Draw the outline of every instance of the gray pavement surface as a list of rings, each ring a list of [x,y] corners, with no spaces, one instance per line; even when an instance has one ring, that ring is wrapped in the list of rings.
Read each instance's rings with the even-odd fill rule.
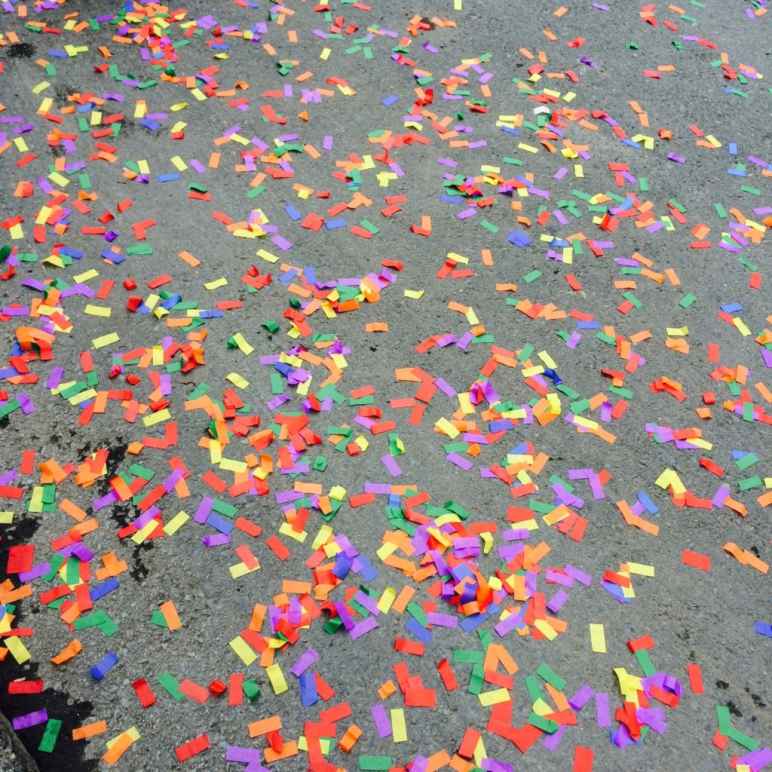
[[[333,768],[359,769],[362,756],[388,756],[396,768],[445,749],[453,756],[469,726],[483,732],[479,766],[487,756],[518,770],[571,770],[576,746],[592,747],[595,770],[721,770],[750,750],[730,739],[726,753],[713,746],[717,705],[727,706],[733,727],[761,749],[772,741],[771,640],[753,627],[771,621],[769,575],[730,557],[722,547],[731,542],[770,562],[770,513],[759,502],[770,487],[769,425],[723,409],[741,390],[711,377],[708,343],[720,345],[722,366],[748,368],[747,388],[759,418],[770,407],[756,383],[770,383],[762,352],[772,339],[769,329],[770,106],[770,18],[763,4],[711,1],[656,5],[657,26],[646,23],[636,2],[560,2],[379,2],[329,3],[330,13],[307,2],[185,3],[191,26],[171,24],[169,35],[178,45],[177,75],[190,77],[216,64],[218,89],[249,82],[232,96],[198,99],[188,84],[163,81],[140,47],[113,41],[120,4],[99,1],[0,14],[0,131],[11,145],[0,154],[0,219],[25,218],[20,239],[6,226],[0,241],[15,247],[16,276],[0,284],[3,348],[13,358],[17,326],[45,327],[40,317],[8,316],[7,307],[42,296],[24,280],[68,282],[93,267],[99,277],[80,279],[96,291],[105,278],[116,282],[106,300],[73,295],[60,304],[73,329],[56,333],[53,361],[29,363],[37,383],[0,383],[10,396],[27,393],[37,410],[2,418],[2,485],[22,487],[23,497],[0,502],[14,517],[0,528],[0,572],[12,545],[35,544],[34,565],[53,561],[58,540],[76,523],[60,506],[68,498],[100,523],[84,537],[94,570],[108,551],[127,563],[117,589],[94,602],[118,627],[111,636],[97,626],[74,630],[40,596],[64,581],[33,578],[31,596],[13,604],[13,627],[32,628],[29,663],[3,658],[0,706],[9,720],[44,708],[63,724],[53,753],[39,750],[44,724],[18,732],[42,771],[103,769],[106,741],[135,726],[140,736],[115,765],[126,772],[177,769],[176,747],[206,732],[211,747],[183,764],[191,771],[238,769],[225,761],[226,745],[266,749],[266,737],[249,738],[248,724],[278,714],[284,743],[294,742],[333,704],[350,703],[327,759]],[[462,688],[447,695],[435,666],[461,649],[483,650],[485,636],[434,626],[423,657],[395,652],[394,638],[412,638],[405,614],[381,614],[376,629],[357,640],[315,622],[275,656],[290,688],[276,695],[264,667],[242,664],[228,644],[249,622],[255,604],[271,604],[287,580],[313,581],[306,561],[323,518],[310,507],[304,545],[278,533],[292,556],[280,561],[265,542],[286,522],[275,495],[299,482],[360,493],[366,482],[406,485],[429,493],[434,506],[457,501],[476,520],[498,523],[494,549],[474,559],[484,577],[509,570],[498,554],[509,506],[553,502],[554,477],[579,467],[611,472],[601,500],[580,480],[574,485],[588,529],[578,543],[542,521],[527,543],[549,545],[537,586],[548,600],[560,587],[544,581],[544,568],[572,565],[592,575],[592,586],[574,585],[559,615],[568,628],[552,641],[494,632],[498,613],[479,626],[504,645],[520,667],[511,694],[514,727],[527,724],[533,706],[524,680],[545,663],[564,679],[566,697],[586,683],[621,707],[614,667],[642,674],[626,642],[650,634],[654,668],[679,678],[684,690],[662,733],[652,732],[634,747],[617,748],[589,702],[553,749],[544,736],[525,754],[486,728],[490,711],[467,687],[470,665],[454,664]],[[316,354],[310,338],[291,339],[281,265],[311,266],[319,283],[381,271],[383,259],[405,263],[378,301],[329,319],[320,311],[307,318],[315,333],[337,336],[350,351],[338,389],[347,399],[328,412],[311,413],[311,427],[326,439],[299,460],[328,459],[325,471],[269,475],[267,497],[217,495],[200,478],[211,469],[230,484],[234,473],[213,463],[199,440],[209,436],[207,414],[184,410],[192,391],[205,383],[213,400],[232,388],[269,427],[276,412],[302,410],[303,398],[284,386],[293,399],[273,409],[271,369],[258,361],[302,343]],[[452,419],[459,402],[439,390],[417,426],[389,401],[414,396],[417,384],[395,380],[395,368],[420,367],[461,393],[471,387],[491,353],[491,342],[415,350],[429,335],[463,335],[474,323],[448,308],[450,301],[471,307],[502,349],[546,351],[574,398],[556,390],[563,414],[548,425],[518,423],[496,447],[483,446],[467,472],[446,461],[448,438],[432,430],[439,418]],[[206,365],[171,376],[166,394],[179,441],[170,449],[127,453],[128,445],[165,430],[125,421],[118,401],[80,426],[81,408],[52,393],[47,380],[61,366],[63,382],[83,379],[79,353],[91,351],[99,390],[128,388],[123,375],[137,372],[136,400],[157,401],[147,368],[130,367],[113,382],[107,376],[116,354],[185,339],[187,331],[125,309],[129,295],[149,296],[148,281],[165,272],[172,278],[162,289],[203,310],[236,298],[244,307],[204,321]],[[159,505],[165,524],[181,509],[193,517],[203,496],[216,495],[262,529],[257,539],[235,529],[228,544],[205,548],[201,538],[216,531],[191,520],[175,534],[138,545],[117,533],[141,513],[128,504],[89,509],[135,462],[156,473],[146,491],[168,477],[175,455],[189,467],[189,498],[168,494]],[[413,584],[422,604],[431,582],[415,583],[375,555],[390,524],[383,495],[364,507],[342,506],[330,526],[370,560],[378,575],[366,579],[351,573],[330,598],[365,583],[375,594]],[[601,369],[623,370],[625,362],[589,328],[575,349],[557,334],[575,332],[576,319],[528,319],[495,285],[517,283],[513,298],[579,310],[626,338],[648,329],[652,337],[634,347],[646,360],[615,395]],[[566,121],[561,129],[586,158],[548,152],[534,132],[542,105],[517,88],[544,51],[543,77],[532,87],[559,93],[558,109],[602,111],[631,137],[652,137],[652,150],[625,144],[596,113],[591,129]],[[438,695],[436,710],[406,707],[399,691],[383,704],[406,711],[407,741],[379,737],[369,711],[400,660]],[[40,474],[14,474],[26,449],[65,466],[107,449],[106,469],[91,487],[59,482],[50,511],[32,511]],[[479,175],[496,166],[504,179],[523,174],[550,199],[501,195],[496,185],[477,184],[494,205],[461,219],[464,202],[442,200],[444,174]],[[523,441],[551,457],[531,498],[513,500],[508,485],[480,476],[479,467],[500,464]],[[260,684],[260,698],[234,707],[223,697],[174,700],[157,680],[163,672],[204,686],[239,672]],[[621,216],[615,231],[600,230],[581,194],[637,194],[667,226],[652,232]],[[254,172],[237,169],[254,136],[267,143],[295,133],[287,142],[313,145],[320,154],[290,153],[295,176],[249,187],[257,172],[276,167],[256,158]],[[383,151],[367,139],[378,129],[430,139],[389,149],[403,176],[377,182],[384,165],[361,171],[361,186],[340,182],[341,161]],[[390,442],[355,423],[349,393],[367,385],[405,447],[396,478],[380,462]],[[629,401],[625,416],[602,424],[618,438],[611,445],[566,423],[570,402],[602,393]],[[102,113],[126,113],[118,137],[92,138],[93,110],[64,114],[69,94],[123,94]],[[722,481],[747,509],[677,507],[654,480],[671,468],[695,496],[711,499]],[[237,239],[211,216],[218,210],[240,222],[258,207],[293,245],[287,252],[267,239]],[[304,708],[292,665],[311,647],[320,654],[314,668],[335,689],[334,699]],[[409,117],[420,79],[431,73],[434,103],[426,107],[478,147],[457,147],[424,116],[420,133]],[[109,209],[120,247],[151,245],[153,254],[130,254],[117,266],[99,257],[108,242],[82,233]],[[654,577],[633,575],[634,599],[620,604],[601,586],[602,574],[629,562],[655,566]],[[60,189],[68,194],[68,230],[35,243],[33,229],[41,208]],[[571,265],[549,259],[542,234],[575,238],[614,241],[601,257],[575,249]],[[634,502],[641,489],[657,503],[657,537],[625,524],[614,501]],[[519,368],[499,368],[490,380],[500,397],[519,406],[534,398]],[[710,446],[686,451],[648,436],[646,423],[678,429],[697,426]],[[613,260],[636,252],[679,275],[680,287],[626,272]],[[61,158],[84,161],[95,199],[87,216],[73,207],[84,184],[77,170],[63,171],[70,183],[47,177]],[[327,428],[343,425],[368,439],[368,450],[352,458],[327,444]],[[452,69],[484,54],[461,101],[443,99]],[[346,220],[346,227],[316,231],[300,227],[286,207]],[[468,257],[472,278],[436,278],[448,251]],[[170,599],[183,626],[172,632],[150,622],[154,610]],[[274,275],[272,285],[251,294],[240,279],[251,264]],[[261,569],[234,580],[229,572],[247,543]],[[64,268],[43,261],[58,242],[85,255]],[[571,198],[578,212],[538,225],[539,211]],[[681,382],[686,401],[650,391],[649,383],[663,377]],[[216,24],[262,34],[261,44],[211,34]],[[331,204],[349,200],[357,188],[374,204],[328,216]],[[73,727],[107,721],[108,731],[88,741],[72,741]],[[684,548],[711,556],[708,573],[682,565]],[[608,653],[592,652],[587,625],[604,624]],[[131,686],[146,678],[158,701],[144,711]],[[60,667],[49,660],[75,637],[84,651]],[[98,683],[89,671],[110,650],[119,664]],[[44,681],[42,694],[8,693],[15,678]],[[335,747],[352,722],[363,730],[350,754]],[[238,461],[256,450],[236,436],[222,453]],[[148,184],[126,178],[127,162],[148,162]],[[303,751],[269,768],[306,770],[310,759]],[[635,179],[617,187],[607,164],[626,164]],[[701,666],[705,693],[691,693],[687,664]],[[48,147],[56,131],[78,134],[77,147]],[[383,196],[407,196],[401,212],[386,219]],[[358,31],[323,40],[338,15]],[[99,141],[114,146],[115,162],[89,159]],[[705,391],[717,392],[709,421],[697,416]],[[332,192],[329,199],[298,197],[294,184]],[[370,240],[349,232],[364,218],[379,229]],[[721,482],[697,463],[707,456],[727,471]],[[227,343],[239,331],[255,350],[247,356]],[[433,220],[429,239],[410,231],[424,214]],[[498,118],[521,115],[519,133],[503,132]],[[235,125],[247,144],[213,142]],[[303,89],[330,89],[319,102],[300,103]],[[518,248],[506,239],[514,228],[528,234],[531,244]],[[94,349],[92,339],[116,331],[121,341]],[[36,184],[30,198],[14,197],[18,180]],[[46,96],[61,124],[36,114]],[[266,104],[288,120],[280,126],[262,118]],[[35,128],[19,136],[9,116],[21,116]],[[88,30],[66,29],[71,21],[105,18]],[[203,185],[212,200],[190,200],[190,184]],[[89,49],[61,59],[50,50],[82,45]],[[142,242],[129,225],[155,219]],[[406,31],[416,15],[429,21],[419,36]],[[623,292],[632,292],[638,307],[620,314]],[[388,321],[388,333],[365,333],[365,324]],[[279,467],[283,438],[265,450]],[[194,270],[177,256],[183,249],[202,261]],[[688,340],[688,355],[667,347],[666,340]],[[88,314],[88,305],[112,308],[110,318]],[[176,180],[157,179],[176,172],[175,155],[187,165]],[[240,389],[225,379],[234,371],[250,382]],[[328,372],[309,366],[317,390]],[[138,98],[158,125],[143,125]],[[185,121],[183,140],[170,137],[175,122]],[[264,95],[292,85],[292,99]],[[218,170],[206,166],[213,150],[222,154]],[[274,264],[255,255],[263,248],[280,257]],[[584,289],[571,290],[565,275],[574,273]],[[94,70],[107,63],[125,80]],[[134,205],[121,215],[116,204],[127,197]],[[62,34],[29,29],[42,21]],[[643,128],[630,100],[649,116]],[[482,264],[483,249],[491,249],[495,265]],[[463,617],[439,599],[437,611]],[[732,209],[754,222],[743,229]],[[297,62],[285,76],[276,62]],[[737,77],[724,78],[722,56]],[[478,80],[489,71],[489,97]],[[260,326],[277,319],[278,334]],[[600,423],[602,410],[582,414]]]

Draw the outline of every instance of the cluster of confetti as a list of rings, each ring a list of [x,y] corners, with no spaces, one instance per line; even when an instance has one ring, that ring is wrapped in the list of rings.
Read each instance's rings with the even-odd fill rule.
[[[772,367],[772,318],[763,310],[771,224],[769,143],[747,148],[728,122],[664,124],[656,89],[697,78],[706,98],[722,105],[770,100],[759,50],[740,62],[701,28],[709,3],[533,3],[548,22],[537,41],[511,33],[510,50],[482,52],[462,0],[402,14],[375,0],[233,0],[193,9],[143,0],[108,3],[6,0],[0,4],[0,319],[5,354],[0,370],[0,549],[0,663],[3,711],[43,767],[62,770],[74,760],[124,768],[375,770],[512,772],[523,757],[568,750],[574,772],[589,772],[601,751],[615,769],[636,768],[623,749],[656,743],[680,719],[678,706],[708,702],[703,655],[659,646],[657,628],[640,609],[665,572],[677,572],[699,598],[712,571],[743,596],[767,574],[772,480],[765,459],[772,393],[763,379]],[[757,772],[772,765],[771,741],[729,701],[708,704],[714,727],[701,740],[712,768]],[[597,96],[609,70],[588,34],[617,24],[636,33],[619,47],[634,59],[622,111],[614,115]],[[175,577],[186,573],[213,577],[220,611],[204,613]],[[52,683],[88,701],[90,691],[128,699],[111,714],[100,696],[86,712],[51,699]],[[369,651],[380,681],[356,685],[341,652]],[[772,619],[752,605],[758,619],[737,632],[746,647],[769,647]],[[179,669],[135,656],[137,639],[155,648],[161,634]],[[767,25],[769,4],[760,0],[732,9],[740,24]],[[692,196],[689,180],[704,166],[723,169],[724,178]],[[687,518],[717,539],[680,543],[674,523]],[[446,735],[435,743],[422,729],[428,711],[443,711]],[[214,652],[219,671],[188,657],[184,639]],[[591,681],[581,662],[603,656],[608,680]],[[198,733],[174,733],[183,708],[192,708]],[[474,701],[473,724],[447,710]],[[618,549],[599,548],[613,530]],[[736,625],[727,609],[715,625]],[[149,767],[142,746],[159,752]]]

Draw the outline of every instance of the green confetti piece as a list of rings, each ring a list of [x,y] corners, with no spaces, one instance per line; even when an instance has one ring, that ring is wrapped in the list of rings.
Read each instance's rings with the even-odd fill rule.
[[[462,520],[466,520],[470,517],[470,513],[465,510],[461,505],[456,502],[452,500],[449,500],[443,504],[444,509],[448,511],[452,512],[458,515]]]
[[[687,308],[691,306],[696,300],[696,296],[692,293],[688,293],[683,296],[679,302],[679,305],[683,308]]]
[[[74,557],[67,560],[66,567],[66,576],[65,580],[67,584],[78,584],[80,581],[80,561]]]
[[[349,427],[344,427],[330,426],[324,431],[328,435],[337,435],[342,436],[346,438],[350,438],[352,434],[352,429]]]
[[[653,675],[656,671],[656,669],[651,661],[648,651],[644,649],[638,649],[635,653],[636,660],[638,661],[639,666],[646,677]]]
[[[522,281],[528,284],[532,283],[538,279],[542,274],[542,272],[536,269],[534,269],[522,277]]]
[[[126,251],[127,255],[133,256],[150,255],[154,253],[152,246],[147,244],[132,244],[127,247]]]
[[[393,758],[389,756],[383,756],[363,755],[358,758],[359,769],[364,770],[389,770],[393,765]]]
[[[525,677],[526,688],[532,702],[542,699],[544,695],[541,684],[535,676],[530,675]]]
[[[238,514],[238,509],[232,505],[219,499],[215,498],[213,502],[212,507],[215,511],[223,515],[232,519]]]
[[[556,722],[533,713],[531,713],[528,719],[528,723],[540,729],[548,734],[554,734],[560,726]]]
[[[481,693],[484,687],[484,672],[482,664],[475,664],[472,669],[467,689],[467,693],[476,695]]]
[[[484,650],[486,650],[493,642],[493,637],[490,631],[480,628],[478,631],[478,637],[479,637]]]
[[[640,300],[631,292],[627,291],[622,293],[624,298],[630,302],[635,308],[639,310],[642,306]]]
[[[551,685],[559,691],[563,691],[567,683],[551,669],[546,663],[542,663],[537,669],[537,673],[543,680]]]
[[[760,747],[760,741],[756,740],[741,732],[732,726],[730,726],[725,735],[748,750],[753,751]]]
[[[59,571],[65,560],[64,556],[56,555],[50,559],[50,570],[42,578],[46,581],[50,582],[57,576]]]
[[[151,616],[151,623],[168,630],[168,625],[165,618],[159,609],[155,609]]]
[[[751,452],[746,454],[739,459],[735,463],[739,469],[744,470],[758,463],[759,459],[756,454]]]
[[[261,690],[258,684],[253,680],[249,679],[244,681],[242,688],[245,697],[251,702],[253,702],[261,696]]]
[[[107,637],[111,637],[119,631],[119,626],[113,619],[109,617],[101,624],[99,626],[100,631]]]
[[[333,618],[328,620],[323,624],[323,629],[326,634],[335,634],[338,630],[342,628],[343,624],[339,618]]]
[[[581,413],[589,409],[590,405],[589,400],[584,398],[571,403],[570,403],[569,407],[572,412],[576,414]]]
[[[160,673],[157,678],[161,686],[168,692],[171,697],[177,701],[181,701],[184,700],[184,696],[179,688],[179,683],[176,678],[167,672]]]
[[[761,488],[763,485],[762,477],[758,476],[754,476],[752,477],[743,479],[738,482],[738,487],[740,491],[745,491],[757,488]]]
[[[424,611],[421,606],[414,602],[409,602],[406,607],[406,611],[423,627],[426,627],[428,623],[428,619]]]
[[[155,471],[138,463],[134,463],[128,469],[129,473],[137,477],[139,477],[147,481],[151,481],[155,476]]]
[[[545,502],[541,502],[533,499],[529,499],[529,507],[535,510],[541,514],[547,514],[555,508],[553,504]]]
[[[598,332],[595,337],[605,343],[609,345],[615,346],[616,342],[614,338],[602,332]]]
[[[43,735],[37,749],[40,751],[49,753],[53,751],[56,745],[62,724],[62,721],[58,719],[49,719],[46,724]]]
[[[719,730],[722,734],[727,735],[731,728],[731,721],[729,711],[727,707],[723,705],[716,705],[716,714]]]
[[[454,649],[452,656],[452,660],[454,664],[480,664],[483,660],[483,652],[478,650]]]
[[[94,627],[99,627],[109,618],[104,610],[99,609],[81,616],[76,619],[73,625],[76,630],[82,630]]]

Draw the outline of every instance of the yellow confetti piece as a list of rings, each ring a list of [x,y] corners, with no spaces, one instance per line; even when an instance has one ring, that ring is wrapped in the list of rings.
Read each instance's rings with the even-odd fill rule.
[[[254,350],[253,346],[252,346],[247,342],[242,333],[236,333],[233,337],[233,339],[240,351],[246,355],[250,355]]]
[[[249,666],[257,659],[257,655],[239,635],[229,642],[230,646],[246,667]]]
[[[167,523],[164,526],[163,530],[168,535],[172,535],[178,531],[183,526],[187,523],[190,517],[185,511],[180,511]]]
[[[12,523],[14,516],[14,512],[10,511],[0,511],[0,525],[8,525]]]
[[[388,613],[397,596],[396,590],[391,587],[386,587],[377,603],[377,607],[380,612],[384,614]]]
[[[239,374],[235,372],[227,374],[226,379],[238,388],[242,389],[246,389],[249,385],[249,381]]]
[[[276,695],[282,694],[288,690],[288,687],[283,673],[280,667],[277,663],[274,663],[265,669],[273,690]]]
[[[333,530],[330,526],[325,524],[319,530],[311,546],[312,550],[317,550],[329,541],[333,534]]]
[[[85,306],[84,312],[89,315],[107,318],[111,316],[112,311],[111,307],[101,306],[91,304]]]
[[[121,339],[117,332],[113,332],[93,339],[92,344],[93,348],[99,349],[117,342]]]
[[[98,277],[100,275],[98,271],[92,268],[80,273],[73,276],[74,282],[79,283],[84,283],[90,280],[90,279]]]
[[[270,263],[274,263],[278,262],[279,258],[275,255],[267,250],[261,249],[256,251],[257,256]]]
[[[655,577],[655,567],[652,565],[628,562],[624,564],[624,568],[631,573],[648,577]]]
[[[390,710],[390,715],[392,730],[392,736],[395,743],[405,742],[408,740],[404,710],[401,708],[396,708]]]
[[[300,543],[304,543],[308,535],[306,531],[299,532],[295,531],[289,523],[285,522],[279,527],[279,533],[288,537]]]
[[[130,739],[133,743],[139,740],[141,736],[135,725],[126,730],[122,733],[105,742],[108,749],[112,747],[115,743],[119,741],[121,737],[126,736]]]
[[[76,406],[96,396],[97,392],[93,389],[87,389],[71,397],[68,401],[71,405]]]
[[[242,473],[246,472],[248,468],[245,462],[233,459],[230,459],[223,457],[219,465],[220,469],[237,473]]]
[[[55,184],[64,187],[68,186],[70,184],[70,180],[60,173],[55,171],[48,175],[48,179]]]
[[[557,637],[557,633],[551,625],[546,621],[542,619],[538,619],[534,622],[534,626],[549,640],[553,640]],[[520,524],[517,525],[520,527]]]
[[[158,524],[155,519],[151,519],[148,523],[132,535],[132,541],[136,544],[142,544],[154,531]]]
[[[590,623],[589,626],[591,645],[592,651],[596,653],[607,653],[604,624]]]
[[[332,749],[332,745],[333,741],[329,738],[321,737],[317,741],[323,755],[329,755]],[[297,745],[298,749],[304,752],[308,750],[308,743],[307,739],[303,734],[298,738]]]
[[[441,433],[446,435],[452,439],[455,439],[460,433],[458,429],[449,421],[446,418],[442,417],[434,425],[436,430]]]
[[[622,667],[614,668],[614,672],[617,677],[620,691],[627,700],[638,704],[637,695],[638,691],[642,689],[642,680],[640,677],[627,673],[626,669]]]
[[[256,571],[260,569],[260,564],[258,563],[252,567],[249,567],[242,562],[241,563],[235,564],[229,567],[229,572],[233,580],[237,579],[243,576]]]
[[[733,324],[742,335],[747,337],[752,334],[750,330],[741,318],[737,317],[733,317]]]
[[[12,636],[5,639],[5,645],[12,655],[18,664],[22,664],[32,658],[28,650],[22,641],[18,636]]]
[[[27,508],[29,512],[36,513],[42,512],[43,504],[43,490],[42,486],[35,486],[31,495],[29,504]]]
[[[509,702],[511,699],[508,689],[503,688],[502,688],[479,693],[478,698],[483,707],[487,707],[504,702]]]
[[[143,417],[143,425],[146,427],[150,427],[163,422],[171,418],[171,414],[167,407],[161,410]]]

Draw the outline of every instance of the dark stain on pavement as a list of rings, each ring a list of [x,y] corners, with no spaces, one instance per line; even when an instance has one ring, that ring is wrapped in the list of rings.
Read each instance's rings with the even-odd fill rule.
[[[93,705],[88,701],[73,702],[66,692],[48,687],[38,694],[9,694],[7,684],[16,679],[34,680],[38,678],[38,664],[30,662],[19,665],[9,655],[3,663],[3,687],[0,691],[0,711],[12,722],[15,717],[46,708],[49,717],[63,721],[54,753],[50,754],[37,750],[45,729],[45,723],[20,731],[17,736],[36,762],[41,772],[52,772],[65,769],[75,772],[93,772],[98,769],[98,762],[87,760],[85,756],[86,743],[72,741],[72,729],[84,723],[93,713]],[[0,535],[0,570],[3,574],[7,563],[7,552],[12,545],[29,543],[40,526],[38,517],[20,515],[13,525]],[[14,626],[21,627],[26,605],[34,615],[41,611],[37,605],[26,600],[14,605]]]
[[[8,58],[31,58],[36,52],[35,46],[29,43],[16,43],[9,46],[6,51]]]

